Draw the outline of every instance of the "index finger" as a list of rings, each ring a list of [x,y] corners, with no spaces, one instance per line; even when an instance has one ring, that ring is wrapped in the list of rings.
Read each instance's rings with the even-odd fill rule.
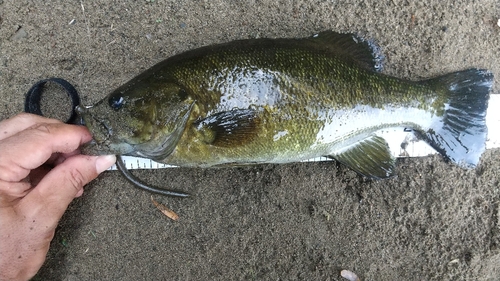
[[[42,123],[31,127],[5,139],[0,142],[0,154],[3,158],[0,162],[0,180],[16,182],[26,177],[32,169],[39,167],[49,159],[53,153],[69,153],[74,151],[82,144],[91,140],[92,138],[88,130],[84,126],[69,125],[61,123]]]
[[[7,138],[17,133],[37,124],[44,123],[61,123],[61,121],[54,119],[47,118],[33,114],[22,113],[13,117],[0,121],[0,140]]]

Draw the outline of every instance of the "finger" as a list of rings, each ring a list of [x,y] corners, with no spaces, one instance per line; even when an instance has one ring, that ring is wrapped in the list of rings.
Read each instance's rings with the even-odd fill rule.
[[[26,113],[22,113],[15,116],[5,120],[0,121],[0,140],[7,138],[16,134],[17,133],[22,131],[37,124],[44,123],[61,123],[61,121],[55,119],[51,119],[36,115]]]
[[[21,198],[27,195],[29,191],[32,187],[31,183],[26,181],[16,182],[10,182],[0,181],[0,199],[4,199],[0,205],[2,206],[6,206],[6,202],[10,202],[14,200],[14,199]]]
[[[28,177],[31,184],[31,186],[37,186],[42,179],[51,171],[53,167],[49,165],[44,164],[44,165],[32,170],[29,175]]]
[[[80,154],[80,149],[77,149],[73,151],[68,153],[57,153],[53,154],[49,160],[47,160],[46,164],[50,164],[51,165],[56,166],[60,164],[66,160],[68,158],[72,156]]]
[[[88,130],[82,126],[69,125],[61,123],[42,123],[31,127],[16,134],[0,142],[0,155],[2,155],[2,160],[0,164],[0,180],[15,182],[26,177],[32,169],[37,168],[48,160],[52,154],[57,152],[68,153],[75,151],[80,145],[91,140],[91,136]]]
[[[17,182],[12,182],[0,181],[0,197],[3,197],[5,203],[6,202],[13,201],[13,199],[20,198],[26,196],[30,189],[38,184],[52,168],[48,165],[44,165],[32,170],[28,176],[21,181]],[[5,206],[5,204],[0,204],[0,205]]]
[[[58,165],[68,158],[75,155],[81,154],[80,149],[77,149],[73,151],[68,153],[53,153],[49,158],[44,164],[55,166]]]
[[[0,181],[0,196],[3,200],[0,204],[0,206],[6,206],[8,202],[13,202],[17,199],[22,198],[27,195],[31,188],[39,183],[52,168],[46,165],[43,165],[31,171],[27,177],[21,181],[17,182],[12,182]]]
[[[55,226],[71,201],[80,193],[84,185],[96,178],[98,174],[110,167],[116,160],[115,156],[110,155],[106,156],[95,156],[77,155],[70,158],[50,171],[33,190],[29,192],[20,204],[20,208],[24,209],[30,217],[39,217],[38,222],[47,227],[55,227]]]

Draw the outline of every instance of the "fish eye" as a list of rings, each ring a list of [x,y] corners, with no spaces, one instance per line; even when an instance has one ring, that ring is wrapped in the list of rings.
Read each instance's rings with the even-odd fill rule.
[[[179,89],[178,93],[178,97],[182,100],[184,100],[188,98],[188,94],[187,94],[186,90],[185,90],[181,88],[182,89]]]
[[[123,96],[115,95],[116,96],[111,96],[108,101],[110,107],[114,109],[114,110],[118,110],[122,108],[125,102]]]

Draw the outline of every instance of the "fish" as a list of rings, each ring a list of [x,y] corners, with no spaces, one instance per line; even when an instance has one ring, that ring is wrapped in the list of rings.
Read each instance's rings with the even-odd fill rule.
[[[461,167],[469,169],[476,167],[484,150],[487,136],[486,115],[489,96],[493,83],[493,74],[486,69],[472,68],[417,81],[390,76],[383,73],[383,54],[374,41],[355,34],[325,31],[306,38],[246,39],[202,47],[173,56],[155,65],[116,89],[93,106],[76,108],[95,140],[87,148],[90,153],[137,156],[180,167],[196,167],[200,168],[296,162],[323,156],[335,159],[362,175],[374,179],[394,177],[396,162],[381,131],[391,128],[410,130],[420,139],[426,142],[447,160]]]

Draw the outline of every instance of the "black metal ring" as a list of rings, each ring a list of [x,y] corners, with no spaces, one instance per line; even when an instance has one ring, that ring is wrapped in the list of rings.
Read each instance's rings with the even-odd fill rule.
[[[65,123],[71,124],[75,124],[77,118],[77,114],[75,111],[76,106],[80,105],[80,99],[78,93],[71,83],[61,78],[50,78],[39,81],[33,85],[26,95],[25,104],[25,112],[39,115],[43,116],[42,112],[40,107],[41,95],[43,91],[43,85],[48,82],[54,82],[62,86],[66,91],[71,100],[72,104],[72,110],[71,115]]]

